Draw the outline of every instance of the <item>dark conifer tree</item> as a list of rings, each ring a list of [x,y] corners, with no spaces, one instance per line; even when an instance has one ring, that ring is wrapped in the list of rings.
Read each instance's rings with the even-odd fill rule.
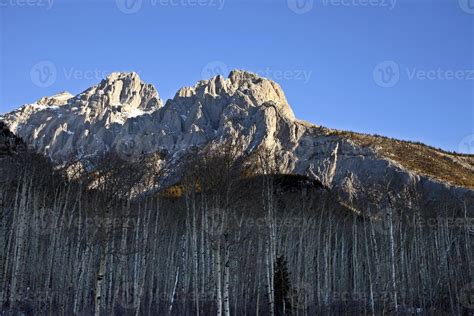
[[[292,311],[290,295],[291,291],[291,284],[290,280],[287,266],[287,262],[284,256],[282,255],[277,256],[275,264],[274,282],[275,304],[275,315],[291,315],[291,309]]]

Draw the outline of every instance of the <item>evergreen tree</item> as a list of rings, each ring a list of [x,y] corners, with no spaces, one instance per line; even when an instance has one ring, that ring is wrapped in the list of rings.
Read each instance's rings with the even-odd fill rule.
[[[291,315],[291,310],[292,310],[290,297],[291,289],[291,284],[290,280],[287,266],[287,262],[284,256],[281,255],[277,257],[275,264],[274,281],[275,305],[275,315]]]

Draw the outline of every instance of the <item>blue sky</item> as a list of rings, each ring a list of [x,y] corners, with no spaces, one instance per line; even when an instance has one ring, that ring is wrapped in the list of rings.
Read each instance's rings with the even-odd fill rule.
[[[402,139],[420,141],[444,149],[474,153],[474,0],[248,0],[106,0],[102,1],[68,0],[0,0],[0,114],[26,103],[65,90],[76,94],[96,83],[110,71],[137,71],[145,82],[154,83],[163,99],[171,98],[181,86],[190,85],[217,72],[227,72],[234,68],[249,70],[274,79],[282,86],[298,118],[329,127],[384,135]]]

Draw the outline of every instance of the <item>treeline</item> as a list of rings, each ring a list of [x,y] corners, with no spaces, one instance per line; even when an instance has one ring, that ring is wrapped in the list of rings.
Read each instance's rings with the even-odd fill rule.
[[[261,151],[251,156],[241,156],[235,146],[223,145],[190,154],[183,166],[179,194],[171,198],[160,193],[140,194],[140,187],[157,185],[167,173],[151,161],[126,162],[110,155],[96,165],[94,171],[73,177],[53,168],[38,155],[1,156],[0,179],[1,232],[0,259],[1,311],[6,314],[47,315],[225,315],[406,314],[466,315],[474,309],[473,222],[471,205],[466,203],[455,209],[440,202],[435,216],[415,204],[408,214],[392,200],[389,207],[376,213],[355,211],[341,204],[334,193],[317,182],[302,177],[274,175],[275,165],[271,153]]]

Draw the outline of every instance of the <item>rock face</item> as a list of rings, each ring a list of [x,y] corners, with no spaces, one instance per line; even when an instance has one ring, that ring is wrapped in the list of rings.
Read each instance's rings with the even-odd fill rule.
[[[164,107],[153,85],[143,83],[136,73],[113,73],[99,84],[75,96],[65,93],[42,99],[3,116],[3,120],[11,130],[39,152],[48,156],[54,161],[60,163],[79,158],[92,156],[114,149],[124,158],[131,159],[139,155],[157,152],[165,153],[168,161],[177,160],[192,147],[239,138],[242,150],[249,153],[258,148],[265,147],[274,153],[278,172],[300,174],[319,180],[328,187],[338,190],[344,202],[356,208],[369,207],[373,205],[387,204],[388,197],[376,195],[384,188],[389,190],[398,198],[408,203],[413,190],[419,192],[427,204],[441,194],[447,194],[450,199],[473,198],[472,189],[453,186],[407,169],[388,157],[379,155],[374,147],[359,145],[351,139],[317,126],[296,119],[281,88],[277,83],[248,72],[233,70],[227,78],[220,76],[199,82],[193,87],[183,87]]]
[[[20,153],[26,149],[26,147],[21,139],[14,135],[7,127],[3,122],[0,122],[0,159],[5,155],[10,155]]]
[[[46,97],[33,104],[28,104],[13,112],[5,115],[3,119],[13,132],[38,151],[48,156],[55,162],[66,161],[75,157],[90,156],[110,149],[124,125],[129,119],[155,112],[163,106],[156,90],[152,85],[143,83],[136,73],[125,74],[121,73],[113,73],[100,83],[75,96],[66,92],[50,97]]]

